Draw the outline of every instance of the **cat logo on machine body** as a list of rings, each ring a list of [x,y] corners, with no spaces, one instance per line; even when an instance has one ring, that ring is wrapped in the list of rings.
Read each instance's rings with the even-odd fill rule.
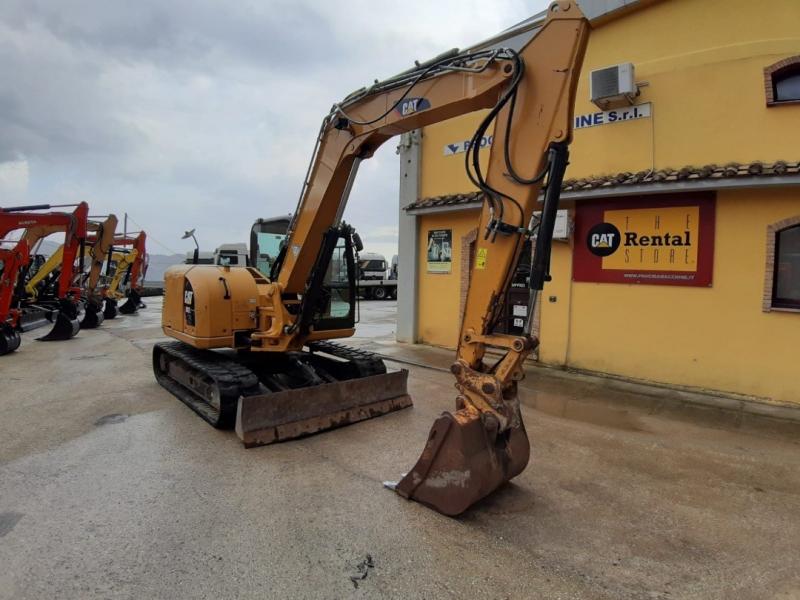
[[[407,98],[400,102],[395,109],[401,116],[405,117],[430,108],[430,102],[428,99],[421,97],[417,97],[413,98]]]

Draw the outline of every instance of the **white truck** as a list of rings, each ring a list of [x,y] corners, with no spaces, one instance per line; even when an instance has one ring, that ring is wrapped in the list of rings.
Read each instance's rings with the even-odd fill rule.
[[[359,274],[358,285],[361,295],[366,299],[384,300],[397,298],[397,256],[393,256],[391,268],[383,255],[363,251],[359,256],[358,272]]]
[[[234,243],[230,244],[223,244],[217,248],[213,252],[198,252],[197,264],[214,264],[224,266],[248,266],[249,264],[247,245],[243,243]],[[189,251],[186,254],[185,264],[194,264],[194,251]]]

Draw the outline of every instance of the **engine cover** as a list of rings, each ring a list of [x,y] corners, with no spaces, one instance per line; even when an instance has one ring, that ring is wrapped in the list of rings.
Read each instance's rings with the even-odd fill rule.
[[[263,276],[257,271],[242,267],[229,267],[213,265],[178,265],[169,268],[165,274],[165,295],[162,316],[162,327],[165,334],[198,348],[236,348],[235,333],[252,331],[257,328],[258,298],[257,276],[263,282]]]

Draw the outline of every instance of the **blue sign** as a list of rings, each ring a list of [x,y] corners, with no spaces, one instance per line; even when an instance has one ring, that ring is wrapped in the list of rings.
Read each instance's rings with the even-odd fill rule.
[[[444,156],[450,156],[466,152],[470,148],[471,140],[465,140],[465,141],[447,144],[444,147]],[[483,136],[480,143],[480,148],[485,148],[491,146],[493,141],[493,135]]]
[[[617,109],[574,116],[574,128],[579,129],[619,122],[628,121],[651,117],[651,102],[622,109]]]

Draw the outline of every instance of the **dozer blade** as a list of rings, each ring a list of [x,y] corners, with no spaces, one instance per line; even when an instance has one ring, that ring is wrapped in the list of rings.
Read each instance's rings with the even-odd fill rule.
[[[138,309],[141,303],[141,298],[139,294],[136,290],[132,289],[129,292],[127,299],[119,308],[119,312],[123,314],[128,315],[135,313]]]
[[[101,306],[92,302],[87,302],[84,312],[84,316],[80,322],[80,329],[91,329],[99,327],[104,321],[105,317]]]
[[[530,447],[526,432],[520,418],[518,427],[513,427],[500,435],[485,425],[480,413],[462,408],[453,414],[445,412],[434,423],[421,456],[411,471],[396,485],[387,484],[403,497],[423,503],[446,515],[456,516],[523,471],[529,461]]]
[[[63,311],[58,311],[55,317],[55,321],[53,327],[47,335],[36,339],[39,341],[61,341],[71,339],[77,334],[80,329],[80,323],[76,316],[74,319]]]
[[[279,442],[354,423],[408,407],[413,404],[407,392],[408,370],[392,372],[296,389],[243,397],[239,399],[236,416],[236,432],[246,448]]]
[[[38,306],[31,306],[24,309],[21,314],[19,322],[19,327],[22,332],[27,332],[52,324],[56,318],[57,310]]]
[[[104,303],[103,314],[106,320],[112,320],[117,317],[119,313],[118,304],[116,300],[111,298],[106,298]]]
[[[5,324],[0,325],[0,356],[10,353],[19,348],[21,341],[21,337],[18,332],[11,325],[3,323]]]

